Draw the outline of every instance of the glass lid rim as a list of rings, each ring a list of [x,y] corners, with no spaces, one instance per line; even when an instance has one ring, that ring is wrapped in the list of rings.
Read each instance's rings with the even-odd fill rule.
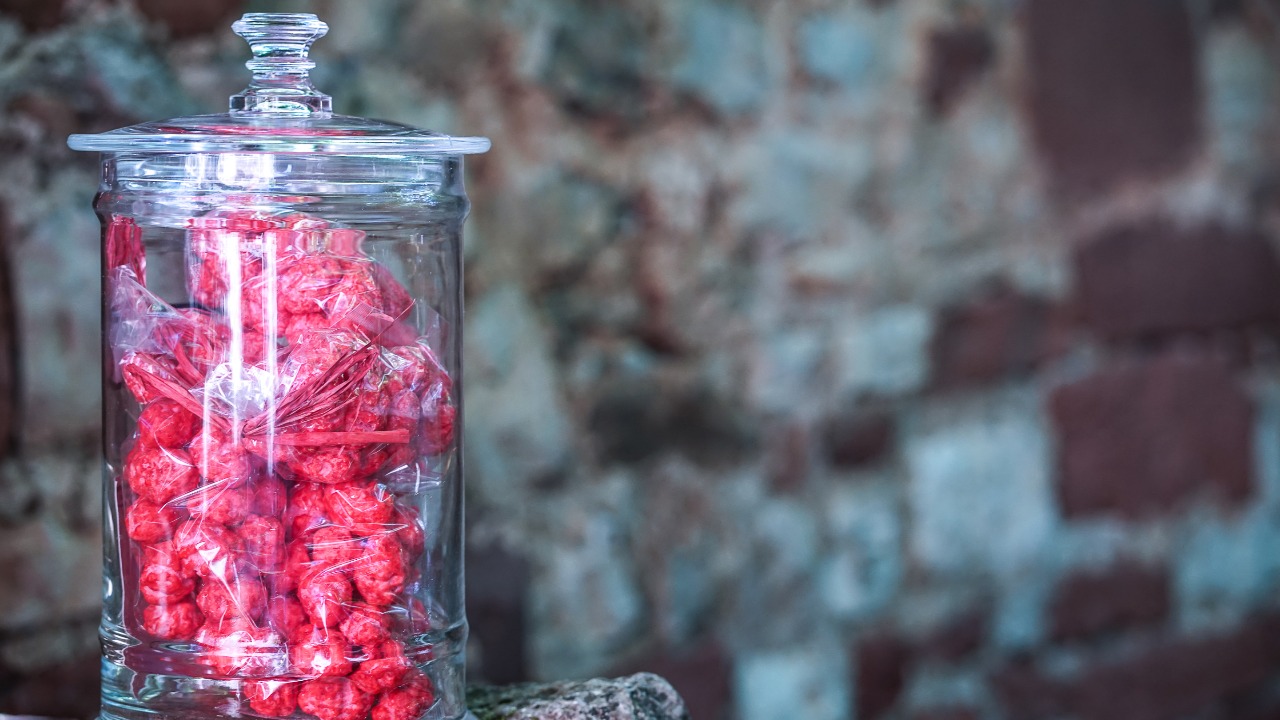
[[[334,154],[384,154],[388,152],[431,155],[482,154],[490,150],[491,142],[487,137],[474,136],[426,135],[377,136],[373,135],[342,136],[330,135],[276,135],[266,132],[258,134],[180,133],[130,133],[123,129],[95,134],[71,134],[66,142],[70,148],[77,151],[126,152],[130,151],[179,153],[190,152],[314,152]]]

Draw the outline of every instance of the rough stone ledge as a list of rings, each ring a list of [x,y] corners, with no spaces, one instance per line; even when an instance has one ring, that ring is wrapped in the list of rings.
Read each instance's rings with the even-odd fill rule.
[[[469,688],[467,694],[469,710],[479,720],[689,720],[689,715],[682,699],[665,679],[650,673],[640,673],[628,677],[613,679],[597,679],[539,684],[523,684],[499,687],[478,686]]]

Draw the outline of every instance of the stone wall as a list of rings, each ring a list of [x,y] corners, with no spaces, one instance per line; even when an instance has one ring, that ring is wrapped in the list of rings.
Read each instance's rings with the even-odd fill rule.
[[[467,272],[468,579],[474,677],[499,682],[653,670],[672,680],[697,719],[1264,718],[1280,712],[1280,163],[1280,9],[1269,0],[438,0],[247,4],[251,10],[312,9],[334,28],[317,46],[317,81],[343,111],[494,138],[494,152],[472,163]],[[0,611],[0,711],[74,714],[94,705],[93,629],[97,598],[97,314],[93,160],[65,150],[64,135],[220,107],[245,81],[243,43],[226,29],[240,2],[4,1],[0,12],[0,203],[5,207],[0,279]]]

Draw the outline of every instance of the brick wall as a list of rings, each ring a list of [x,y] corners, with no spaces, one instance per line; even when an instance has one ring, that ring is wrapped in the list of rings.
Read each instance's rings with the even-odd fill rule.
[[[1270,0],[683,0],[304,3],[334,27],[317,48],[317,81],[343,111],[494,138],[494,151],[471,164],[467,336],[469,587],[473,676],[497,682],[649,669],[668,676],[700,719],[1265,718],[1280,714],[1280,181],[1280,10]],[[0,2],[0,445],[0,711],[77,714],[94,705],[93,623],[98,591],[96,505],[96,244],[93,161],[64,149],[65,134],[218,108],[245,82],[243,43],[225,28],[241,9],[290,9],[287,3]]]

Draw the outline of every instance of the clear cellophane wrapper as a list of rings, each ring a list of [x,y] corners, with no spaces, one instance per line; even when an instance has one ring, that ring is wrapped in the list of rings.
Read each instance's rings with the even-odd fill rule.
[[[174,307],[147,289],[141,230],[127,217],[109,221],[106,240],[110,313],[108,338],[117,376],[137,404],[137,429],[125,447],[118,491],[126,626],[136,638],[189,648],[200,676],[241,680],[249,714],[280,718],[301,713],[327,720],[409,720],[420,716],[434,701],[432,683],[420,666],[431,658],[407,640],[431,629],[419,569],[429,532],[410,499],[426,468],[455,450],[451,378],[433,348],[447,329],[431,310],[419,307],[388,269],[361,253],[363,233],[302,214],[216,213],[190,220],[186,232],[187,307]]]

